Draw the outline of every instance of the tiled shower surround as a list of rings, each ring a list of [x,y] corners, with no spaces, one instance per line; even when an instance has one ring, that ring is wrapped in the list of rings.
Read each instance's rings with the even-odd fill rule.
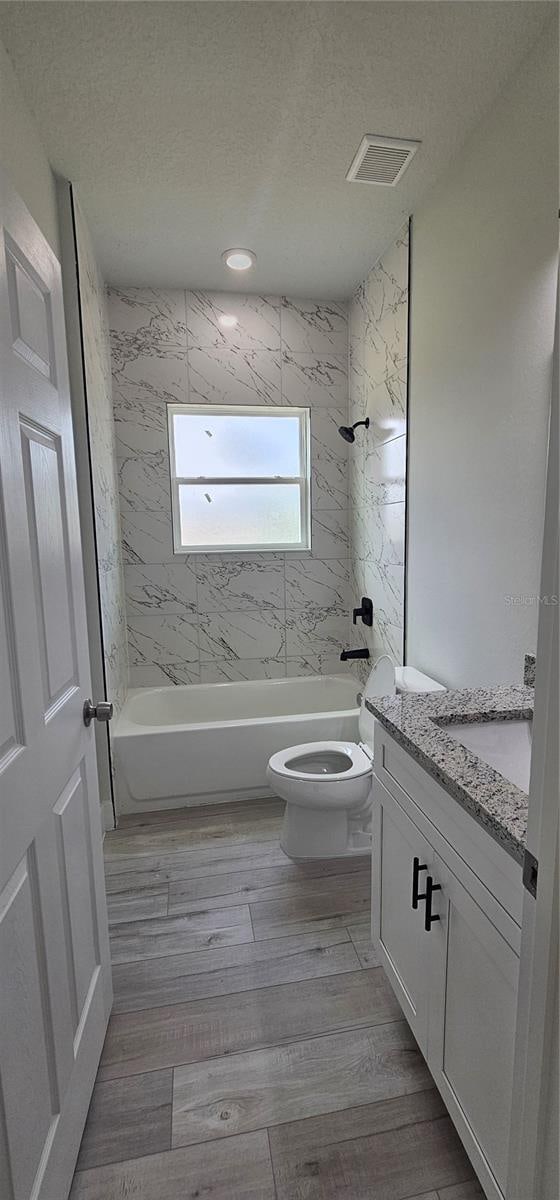
[[[342,647],[368,645],[373,656],[387,650],[401,663],[403,650],[403,614],[408,272],[408,228],[352,296],[347,327],[347,305],[248,295],[112,288],[108,295],[131,687],[334,673],[345,669],[339,658]],[[166,403],[299,404],[311,408],[312,452],[312,552],[173,555],[172,543]],[[374,629],[349,625],[348,613],[366,593],[374,602]],[[338,426],[370,415],[370,432],[360,429],[351,448],[338,434]],[[223,329],[218,319],[225,313],[238,318],[234,329]],[[352,664],[362,677],[368,664]]]
[[[358,429],[349,458],[349,548],[351,564],[351,591],[353,596],[369,595],[373,601],[374,623],[370,630],[360,623],[353,632],[353,645],[368,645],[372,659],[387,651],[397,663],[402,663],[404,648],[405,500],[407,420],[407,360],[409,281],[409,229],[406,225],[394,244],[390,247],[350,299],[348,317],[349,365],[349,423],[369,417],[370,430]],[[362,680],[368,668],[367,663],[358,663],[358,672]]]
[[[341,670],[340,649],[348,644],[349,572],[347,473],[348,448],[336,429],[348,419],[346,305],[243,295],[112,288],[108,293],[113,367],[113,389],[119,471],[131,686],[271,678]],[[172,546],[166,416],[167,402],[309,405],[311,409],[312,447],[312,553],[195,554],[174,556]],[[222,329],[218,317],[227,312],[239,320],[234,329]]]

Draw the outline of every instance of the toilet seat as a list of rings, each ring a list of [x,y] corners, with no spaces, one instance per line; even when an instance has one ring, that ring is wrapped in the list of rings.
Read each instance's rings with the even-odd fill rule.
[[[267,779],[273,792],[286,802],[280,844],[285,853],[296,861],[303,861],[371,853],[374,717],[366,705],[370,697],[395,694],[395,666],[389,655],[383,654],[374,663],[359,702],[355,732],[349,731],[358,741],[318,741],[290,746],[272,755],[267,766]],[[412,668],[400,668],[398,690],[421,692],[442,690],[442,686]]]
[[[316,741],[289,747],[274,754],[269,761],[269,772],[283,778],[299,779],[303,782],[318,783],[324,786],[360,778],[372,774],[372,761],[363,747],[355,743],[338,741]],[[313,771],[315,764],[318,769]],[[335,769],[340,764],[340,770]]]

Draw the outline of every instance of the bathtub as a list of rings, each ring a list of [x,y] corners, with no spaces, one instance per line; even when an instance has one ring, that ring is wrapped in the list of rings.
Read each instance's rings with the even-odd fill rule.
[[[271,795],[266,782],[266,767],[271,754],[291,745],[318,740],[358,739],[357,682],[350,675],[136,689],[130,691],[117,721],[113,739],[117,804],[119,813],[171,808]]]

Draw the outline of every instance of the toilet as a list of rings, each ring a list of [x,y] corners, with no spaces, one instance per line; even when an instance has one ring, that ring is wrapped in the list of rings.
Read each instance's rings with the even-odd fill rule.
[[[371,670],[362,696],[358,723],[360,744],[347,741],[318,741],[289,747],[271,756],[266,770],[269,787],[286,802],[281,839],[281,847],[289,857],[299,860],[366,854],[371,847],[371,793],[373,766],[373,741],[374,719],[364,704],[367,697],[405,692],[424,693],[446,691],[443,686],[414,668],[396,668],[389,656],[384,655],[377,660]]]

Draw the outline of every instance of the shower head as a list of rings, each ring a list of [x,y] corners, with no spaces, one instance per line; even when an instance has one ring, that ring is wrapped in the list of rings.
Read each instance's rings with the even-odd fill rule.
[[[340,426],[338,431],[343,439],[349,443],[355,443],[355,435],[354,430],[359,426],[363,425],[368,430],[370,422],[368,417],[364,420],[355,422],[353,426]]]

